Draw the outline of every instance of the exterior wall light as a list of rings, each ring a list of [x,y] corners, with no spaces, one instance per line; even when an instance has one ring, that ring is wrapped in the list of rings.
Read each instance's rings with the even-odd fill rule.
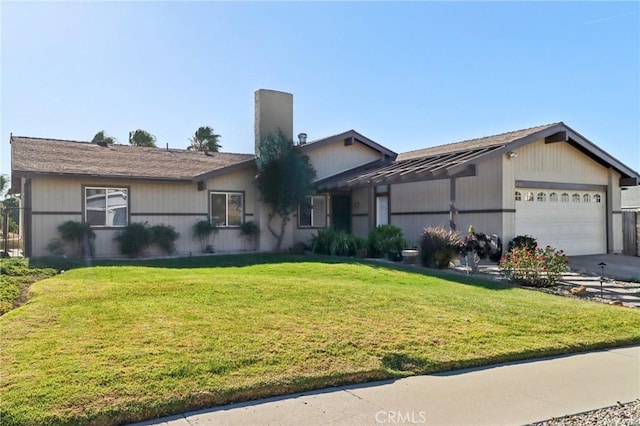
[[[510,159],[516,158],[518,155],[517,153],[513,151],[509,151],[508,153],[507,151],[507,157]]]

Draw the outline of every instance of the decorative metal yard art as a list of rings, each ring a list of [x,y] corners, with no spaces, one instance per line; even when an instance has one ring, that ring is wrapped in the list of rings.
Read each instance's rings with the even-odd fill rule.
[[[470,226],[468,235],[463,239],[460,251],[461,255],[465,258],[465,264],[468,275],[470,269],[473,274],[477,271],[481,259],[489,259],[495,262],[499,261],[502,253],[502,243],[500,238],[495,234],[489,236],[483,233],[476,233],[472,225]]]

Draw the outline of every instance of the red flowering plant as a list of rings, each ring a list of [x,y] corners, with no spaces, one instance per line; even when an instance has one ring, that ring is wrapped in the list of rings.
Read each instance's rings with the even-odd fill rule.
[[[568,271],[568,259],[563,250],[557,250],[551,246],[547,246],[543,249],[538,247],[533,247],[525,245],[519,245],[514,247],[503,256],[500,262],[501,273],[509,279],[524,285],[540,287],[553,285],[561,278],[562,274]]]

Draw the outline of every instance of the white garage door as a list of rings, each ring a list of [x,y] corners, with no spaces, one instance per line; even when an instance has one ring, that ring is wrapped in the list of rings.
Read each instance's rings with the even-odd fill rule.
[[[543,247],[550,245],[558,249],[563,249],[569,255],[599,254],[606,253],[606,245],[605,192],[596,191],[550,190],[519,188],[515,191],[516,220],[515,229],[517,235],[529,235],[536,238],[539,246]]]

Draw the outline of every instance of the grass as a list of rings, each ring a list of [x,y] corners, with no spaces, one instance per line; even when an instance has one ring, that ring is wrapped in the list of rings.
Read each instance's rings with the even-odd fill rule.
[[[141,262],[147,266],[100,266],[74,269],[32,285],[32,301],[0,318],[0,334],[2,375],[0,413],[3,424],[121,424],[213,405],[335,385],[434,372],[451,369],[640,342],[640,311],[550,295],[457,275],[431,274],[421,269],[307,256],[248,255]]]

